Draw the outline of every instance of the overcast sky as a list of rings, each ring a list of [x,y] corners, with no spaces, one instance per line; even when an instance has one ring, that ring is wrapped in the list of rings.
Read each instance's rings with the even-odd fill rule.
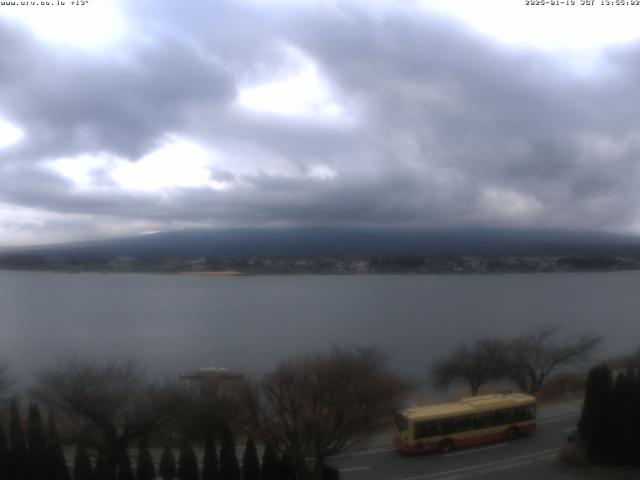
[[[0,7],[0,246],[117,236],[198,226],[295,226],[299,225],[425,227],[467,226],[568,228],[640,233],[640,6],[526,6],[524,1],[224,0],[89,0],[87,5]]]

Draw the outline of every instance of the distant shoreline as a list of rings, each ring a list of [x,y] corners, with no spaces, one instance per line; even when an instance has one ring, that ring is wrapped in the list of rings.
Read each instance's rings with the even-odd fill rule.
[[[521,275],[548,274],[587,273],[615,273],[640,271],[640,268],[583,269],[549,270],[504,270],[482,271],[475,270],[467,271],[446,270],[424,271],[362,271],[358,272],[348,271],[251,271],[246,272],[233,270],[211,271],[161,271],[131,270],[53,269],[4,268],[0,266],[0,272],[52,273],[57,274],[97,274],[108,275],[131,274],[169,276],[209,278],[217,278],[267,276],[380,276],[465,276],[508,275],[512,274]]]
[[[205,277],[226,277],[243,276],[247,276],[247,273],[231,270],[225,271],[190,271],[174,272],[176,273],[169,272],[168,275],[174,274],[180,276]]]

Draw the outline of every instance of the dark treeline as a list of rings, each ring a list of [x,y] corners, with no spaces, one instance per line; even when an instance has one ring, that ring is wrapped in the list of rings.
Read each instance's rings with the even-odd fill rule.
[[[262,377],[231,381],[223,377],[198,377],[198,384],[149,378],[136,362],[122,360],[102,361],[75,354],[64,355],[40,373],[29,393],[30,399],[57,416],[49,415],[46,429],[38,407],[33,402],[26,411],[14,399],[8,412],[0,411],[0,480],[65,480],[69,479],[116,480],[151,480],[155,478],[187,480],[248,480],[257,479],[318,480],[337,477],[337,473],[325,464],[328,458],[349,449],[381,425],[399,408],[407,390],[407,384],[385,366],[386,357],[374,348],[356,347],[334,348],[324,352],[285,359],[271,372]],[[0,363],[0,402],[11,391],[13,382],[5,365]],[[247,442],[239,461],[233,431]],[[199,459],[193,449],[202,448],[203,453]],[[164,447],[162,455],[152,455],[149,444],[157,454]],[[65,460],[63,442],[66,446],[68,466]]]
[[[221,438],[221,449],[217,451],[214,433],[208,432],[201,461],[199,462],[192,443],[183,438],[177,459],[170,447],[165,447],[157,465],[154,461],[145,438],[140,439],[134,463],[128,450],[123,450],[115,469],[109,467],[102,454],[98,452],[92,460],[89,448],[80,443],[76,444],[73,463],[69,466],[65,460],[63,445],[57,430],[57,424],[53,415],[49,415],[48,425],[45,429],[38,405],[30,404],[25,425],[17,402],[13,401],[10,408],[8,433],[6,434],[0,423],[0,479],[5,480],[153,480],[157,478],[164,480],[281,480],[298,478],[292,470],[286,454],[280,457],[272,445],[267,444],[260,459],[253,437],[247,437],[242,463],[237,459],[234,435],[228,426],[223,427]],[[339,478],[339,473],[331,467],[325,465],[321,479],[331,480]]]
[[[579,446],[585,451],[588,460],[593,463],[607,465],[640,465],[640,368],[630,366],[614,375],[608,366],[602,365],[591,369],[587,379],[584,404],[578,427]]]
[[[10,480],[70,480],[70,475],[64,457],[62,445],[53,413],[49,415],[46,429],[38,405],[33,404],[29,406],[26,423],[21,416],[17,401],[13,401],[10,408],[9,425],[7,435],[0,423],[0,478]]]
[[[0,269],[39,271],[78,272],[132,272],[165,273],[215,271],[226,271],[231,270],[247,274],[281,274],[300,273],[323,274],[404,273],[490,273],[535,272],[598,271],[633,270],[640,269],[640,255],[635,254],[623,256],[607,255],[563,256],[511,255],[472,256],[452,255],[415,255],[411,254],[393,255],[359,256],[330,255],[324,256],[281,256],[269,257],[257,256],[211,257],[177,257],[144,255],[130,256],[62,255],[14,254],[0,254]]]

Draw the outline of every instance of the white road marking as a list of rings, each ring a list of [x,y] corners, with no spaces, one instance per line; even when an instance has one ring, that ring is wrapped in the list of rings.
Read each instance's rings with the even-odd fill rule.
[[[486,447],[480,448],[470,449],[443,455],[446,457],[452,456],[463,455],[474,453],[487,450],[506,446],[510,444],[508,443],[503,443],[499,444]]]
[[[540,421],[537,422],[538,425],[544,424],[565,420],[570,418],[575,417],[580,415],[580,412],[576,412],[572,414],[563,415],[556,417],[549,418],[544,420]]]
[[[544,461],[553,460],[557,458],[557,453],[552,453],[554,454],[545,455],[537,458],[536,460],[539,461]]]
[[[564,429],[560,432],[565,433],[570,432],[578,429],[577,425],[576,427],[572,427],[565,429]]]
[[[351,472],[370,469],[373,467],[369,466],[362,466],[360,467],[353,467],[349,468],[339,469],[340,472]]]
[[[478,471],[478,474],[482,475],[488,473],[505,470],[525,465],[532,463],[532,461],[530,460],[526,460],[519,462],[500,466],[489,469],[483,470]]]
[[[554,448],[539,451],[528,454],[497,461],[481,464],[471,466],[442,472],[437,472],[415,476],[402,478],[397,480],[416,480],[432,478],[450,474],[459,473],[480,468],[490,467],[523,459],[540,455],[547,454],[551,452],[557,452],[560,448]]]

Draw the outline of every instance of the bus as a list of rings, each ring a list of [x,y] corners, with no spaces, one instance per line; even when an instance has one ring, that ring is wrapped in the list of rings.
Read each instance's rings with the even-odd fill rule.
[[[471,446],[492,441],[511,440],[523,435],[536,432],[536,399],[532,396],[519,393],[496,394],[464,398],[456,402],[412,408],[396,413],[394,421],[394,444],[399,451],[410,454],[428,452],[448,452],[455,448]]]

